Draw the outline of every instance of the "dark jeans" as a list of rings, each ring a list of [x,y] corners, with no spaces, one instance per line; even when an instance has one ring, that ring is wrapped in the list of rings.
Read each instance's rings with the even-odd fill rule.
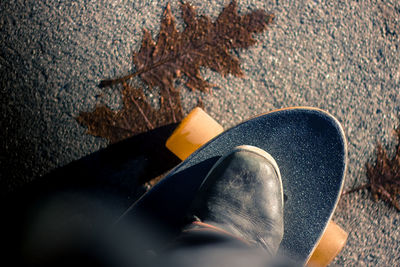
[[[245,241],[221,230],[204,224],[190,226],[173,242],[171,246],[155,257],[152,266],[156,266],[181,267],[185,266],[196,267],[240,267],[293,266],[297,266],[286,259],[270,255],[264,250],[260,248],[256,248],[250,245]]]
[[[96,227],[79,217],[72,220],[64,206],[56,206],[57,213],[52,209],[46,211],[34,222],[33,230],[24,234],[32,237],[17,250],[13,250],[10,242],[5,243],[11,252],[5,253],[7,261],[17,266],[76,266],[149,267],[161,266],[170,267],[224,267],[293,266],[298,266],[280,258],[270,255],[263,249],[253,247],[245,241],[217,227],[199,222],[194,222],[187,227],[177,236],[162,229],[164,225],[157,225],[157,220],[151,219],[141,219],[146,216],[136,216],[136,220],[118,223],[111,228],[102,226]],[[106,207],[92,212],[96,222],[108,221]],[[33,224],[30,220],[28,224]]]

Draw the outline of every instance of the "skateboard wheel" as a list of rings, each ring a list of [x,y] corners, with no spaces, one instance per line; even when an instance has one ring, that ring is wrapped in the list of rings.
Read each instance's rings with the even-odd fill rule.
[[[343,229],[331,220],[323,234],[323,235],[317,246],[314,250],[308,262],[307,261],[307,266],[314,267],[320,267],[327,266],[336,256],[340,252],[344,246],[346,242],[348,235]]]
[[[193,152],[213,138],[223,132],[222,126],[218,123],[199,107],[196,107],[185,117],[172,134],[168,139],[166,143],[166,147],[177,156],[182,160],[186,159]]]

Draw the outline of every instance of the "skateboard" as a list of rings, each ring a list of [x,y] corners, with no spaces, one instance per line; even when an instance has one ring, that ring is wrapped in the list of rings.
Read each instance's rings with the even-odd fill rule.
[[[262,148],[274,157],[280,169],[284,193],[284,233],[279,252],[289,256],[301,264],[312,266],[326,266],[334,258],[344,245],[348,234],[334,223],[331,218],[338,202],[342,190],[347,161],[347,147],[344,132],[339,122],[331,115],[319,109],[306,107],[298,107],[277,110],[254,117],[226,131],[200,108],[193,110],[181,123],[166,142],[166,146],[183,161],[171,171],[158,183],[131,206],[118,220],[128,222],[143,214],[151,214],[153,220],[172,232],[178,233],[187,222],[185,216],[196,193],[211,167],[222,155],[239,145],[252,145]]]

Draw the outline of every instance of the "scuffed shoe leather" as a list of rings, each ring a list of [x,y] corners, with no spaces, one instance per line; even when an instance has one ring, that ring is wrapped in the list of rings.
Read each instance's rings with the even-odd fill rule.
[[[221,228],[253,245],[263,247],[272,255],[276,253],[283,236],[283,195],[282,184],[278,167],[273,158],[264,150],[251,146],[239,146],[223,157],[213,166],[202,185],[192,205],[191,214],[198,218],[203,222]]]

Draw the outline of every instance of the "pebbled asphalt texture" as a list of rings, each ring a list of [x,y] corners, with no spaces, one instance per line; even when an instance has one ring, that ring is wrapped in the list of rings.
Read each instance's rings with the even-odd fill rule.
[[[269,30],[257,36],[258,44],[250,49],[234,51],[239,57],[245,78],[224,77],[207,69],[201,70],[205,78],[217,86],[211,94],[193,93],[180,84],[185,113],[194,107],[199,96],[203,97],[205,110],[225,127],[229,127],[251,116],[278,108],[293,106],[314,106],[327,110],[340,120],[348,137],[349,161],[345,190],[366,181],[365,163],[374,160],[376,142],[380,141],[390,149],[394,146],[393,128],[400,124],[400,2],[394,0],[338,1],[279,1],[243,0],[238,3],[239,13],[245,13],[258,8],[274,13],[277,18]],[[96,86],[101,79],[119,76],[132,70],[131,52],[139,49],[142,37],[142,27],[148,28],[155,38],[159,30],[159,21],[168,1],[84,1],[38,1],[11,0],[0,2],[0,47],[1,129],[0,134],[1,194],[10,192],[57,167],[64,165],[107,146],[106,140],[85,134],[86,129],[78,124],[74,118],[79,112],[92,110],[97,103],[105,103],[116,110],[120,107],[120,93],[115,88],[101,89]],[[400,213],[381,202],[374,202],[367,190],[342,197],[334,217],[335,221],[350,233],[347,244],[331,266],[400,266]],[[228,1],[190,0],[200,13],[215,19]],[[179,1],[171,1],[172,12],[176,15],[179,29],[185,27],[179,14]],[[156,104],[158,93],[147,92]],[[139,79],[131,81],[134,85],[143,86]]]

